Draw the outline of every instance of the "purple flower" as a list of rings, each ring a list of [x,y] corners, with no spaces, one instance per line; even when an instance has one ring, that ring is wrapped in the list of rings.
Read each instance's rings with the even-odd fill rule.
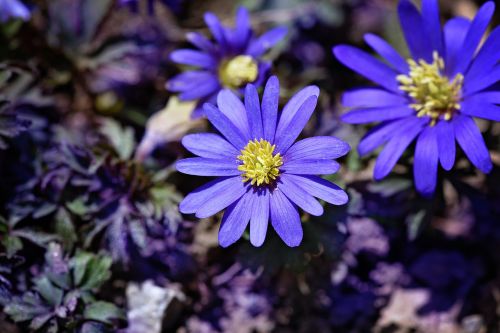
[[[408,146],[416,139],[414,163],[414,175],[416,187],[423,195],[431,195],[435,190],[439,160],[444,170],[450,170],[455,163],[456,139],[472,164],[487,174],[492,168],[491,160],[483,138],[472,117],[476,117],[499,121],[500,115],[500,93],[491,88],[500,78],[499,54],[500,40],[500,28],[494,29],[481,48],[481,40],[486,31],[495,7],[491,1],[483,5],[474,19],[456,18],[450,20],[441,28],[438,4],[437,0],[424,0],[421,14],[409,0],[401,0],[399,6],[400,21],[412,58],[406,61],[385,41],[374,35],[366,35],[365,40],[385,61],[379,60],[358,49],[348,46],[334,47],[334,54],[343,64],[381,86],[377,88],[360,89],[346,93],[343,98],[343,104],[347,107],[354,109],[343,117],[344,121],[354,124],[381,122],[360,143],[358,149],[362,156],[375,150],[378,146],[385,145],[376,162],[374,176],[378,180],[387,176]]]
[[[137,12],[139,8],[139,0],[118,0],[119,5],[126,5],[130,7],[134,12]],[[179,5],[182,0],[158,0],[166,6],[171,8],[172,10],[177,11],[179,10]],[[154,6],[155,0],[147,0],[147,6],[149,14],[153,14],[154,12]]]
[[[333,137],[316,137],[294,142],[308,121],[315,108],[320,90],[314,86],[308,86],[292,97],[278,117],[279,82],[276,77],[271,77],[266,84],[261,105],[256,86],[249,84],[246,88],[244,105],[234,93],[227,89],[220,91],[217,100],[218,108],[208,103],[203,106],[209,121],[226,137],[208,133],[187,135],[181,140],[184,146],[199,157],[183,159],[177,163],[177,171],[192,175],[220,177],[188,195],[180,204],[181,213],[195,213],[198,218],[206,218],[226,208],[219,233],[220,246],[227,247],[239,239],[250,221],[250,241],[255,246],[261,246],[265,239],[269,217],[275,230],[288,246],[299,246],[303,233],[297,206],[316,217],[323,213],[323,208],[313,197],[319,198],[332,204],[339,205],[346,203],[348,199],[346,193],[337,186],[313,174],[333,174],[341,167],[334,159],[346,154],[350,149],[347,143]]]
[[[206,13],[204,18],[215,40],[215,44],[201,34],[193,32],[187,34],[187,39],[200,50],[183,49],[172,52],[171,59],[178,64],[193,66],[197,68],[183,72],[169,81],[166,86],[169,90],[180,93],[179,98],[183,100],[199,100],[201,105],[206,101],[214,103],[218,92],[224,88],[239,90],[243,88],[248,82],[260,86],[265,79],[271,65],[261,59],[262,55],[282,39],[286,34],[287,30],[283,27],[278,27],[269,31],[257,38],[254,34],[250,24],[249,13],[245,8],[239,8],[236,18],[236,28],[225,28],[213,13]],[[196,116],[202,113],[202,108],[198,108],[193,115]]]
[[[30,11],[21,1],[17,0],[0,0],[0,22],[4,23],[13,18],[18,18],[24,20],[28,20],[30,17]]]

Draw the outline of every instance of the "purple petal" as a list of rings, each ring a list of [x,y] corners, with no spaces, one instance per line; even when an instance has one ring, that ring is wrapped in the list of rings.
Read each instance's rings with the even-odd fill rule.
[[[428,120],[421,118],[416,118],[417,121],[411,126],[406,126],[395,133],[381,152],[376,161],[374,172],[374,177],[377,181],[388,175],[405,150],[414,139],[422,130]]]
[[[465,73],[477,49],[479,44],[487,29],[494,12],[495,6],[491,1],[484,4],[480,9],[472,22],[459,53],[456,65],[452,73],[454,74],[461,73]]]
[[[438,145],[435,128],[428,127],[422,131],[418,138],[415,150],[414,169],[414,177],[417,190],[422,194],[426,196],[432,195],[435,190],[437,177],[438,159]]]
[[[219,20],[213,13],[208,12],[204,14],[204,18],[205,22],[211,31],[214,38],[222,48],[225,48],[227,44],[225,39],[224,30],[224,29]]]
[[[493,167],[489,153],[482,136],[473,119],[467,116],[458,115],[451,121],[455,129],[455,135],[458,142],[469,159],[476,167],[485,173],[489,173]]]
[[[167,82],[166,87],[169,90],[175,92],[180,92],[189,90],[194,89],[202,82],[209,81],[216,79],[214,74],[212,72],[204,71],[186,71],[176,76]]]
[[[224,89],[218,94],[217,99],[217,104],[219,109],[232,123],[243,135],[247,141],[251,139],[251,134],[249,126],[247,117],[247,113],[244,105],[240,99],[229,89]]]
[[[266,236],[268,226],[269,216],[270,196],[268,190],[260,192],[254,192],[250,193],[254,196],[253,202],[252,211],[250,222],[250,240],[252,245],[259,247],[263,244]]]
[[[358,145],[358,151],[361,156],[363,156],[371,152],[380,146],[388,141],[397,131],[399,129],[407,123],[414,123],[415,121],[414,117],[409,117],[394,121],[381,124],[373,129],[362,139]]]
[[[364,38],[367,44],[371,46],[373,50],[377,52],[380,56],[386,60],[388,64],[401,73],[405,74],[409,72],[409,66],[407,62],[391,45],[381,38],[373,34],[366,34]]]
[[[273,227],[282,240],[290,247],[296,247],[301,243],[303,236],[303,232],[299,214],[297,210],[281,191],[275,190],[271,193],[270,200],[270,208],[271,222]]]
[[[311,195],[300,187],[295,184],[292,178],[288,178],[286,174],[282,174],[280,178],[278,185],[278,189],[282,191],[290,201],[305,211],[314,216],[319,216],[323,214],[323,208],[315,198]]]
[[[436,126],[436,131],[438,147],[439,157],[442,166],[445,170],[449,171],[453,167],[455,160],[456,151],[455,136],[453,127],[450,122],[446,121],[440,121]]]
[[[451,76],[453,68],[454,69],[459,56],[459,53],[471,24],[470,20],[461,17],[457,17],[448,21],[444,27],[444,34],[446,50],[446,59],[445,63],[446,69],[446,73]]]
[[[208,54],[204,53],[200,51],[186,49],[177,50],[172,52],[170,56],[171,60],[179,64],[189,65],[208,69],[212,69],[217,66],[217,62],[215,58]]]
[[[253,84],[248,84],[245,91],[245,106],[249,123],[250,129],[250,139],[259,139],[263,138],[263,128],[261,112],[260,107],[260,103],[258,93],[256,88]]]
[[[383,121],[397,119],[414,115],[416,112],[407,105],[402,106],[382,107],[363,109],[358,109],[351,111],[346,114],[342,115],[342,120],[347,123],[354,124],[360,124]]]
[[[331,160],[319,159],[303,159],[299,160],[285,161],[283,166],[279,169],[282,171],[287,173],[296,174],[306,175],[323,174],[331,174],[335,173],[340,169],[340,165],[335,161]]]
[[[348,202],[348,197],[346,192],[336,185],[320,177],[316,176],[307,176],[289,175],[288,173],[287,177],[293,180],[295,184],[299,186],[311,195],[327,202],[331,204],[338,205],[342,205]]]
[[[276,128],[278,110],[279,96],[279,89],[280,91],[279,81],[276,76],[272,76],[267,82],[264,91],[262,101],[262,116],[263,122],[264,138],[270,142],[274,142],[274,139]]]
[[[500,121],[500,106],[493,104],[480,97],[485,94],[479,94],[464,100],[461,104],[461,113],[467,115],[475,117],[482,118],[495,121]]]
[[[226,206],[221,208],[221,210],[244,194],[244,185],[240,176],[237,177],[219,178],[208,183],[200,187],[188,194],[180,204],[179,209],[181,213],[188,214],[196,213],[204,204],[210,201],[217,200],[217,198],[223,197],[227,194],[232,198],[236,196],[233,201],[229,202]],[[232,193],[236,189],[240,189],[241,194],[238,198],[238,193]],[[227,201],[227,197],[226,199],[222,199],[222,201]]]
[[[194,100],[206,97],[214,94],[220,89],[220,85],[218,79],[213,75],[209,77],[202,81],[198,81],[196,86],[188,90],[184,90],[180,95],[179,93],[179,99],[183,101]]]
[[[429,37],[424,26],[424,21],[417,8],[408,0],[401,0],[399,3],[398,10],[400,22],[408,46],[414,59],[422,59],[432,64],[432,45],[429,41]]]
[[[398,73],[382,62],[365,52],[350,46],[341,45],[334,48],[333,51],[339,61],[352,70],[389,90],[397,93],[401,93],[396,77]]]
[[[431,40],[433,50],[435,50],[442,56],[446,53],[444,52],[443,37],[443,33],[441,27],[440,17],[439,6],[438,0],[422,0],[422,15],[424,27],[427,29],[427,36],[429,36]]]
[[[277,27],[265,33],[258,38],[253,40],[249,45],[245,53],[254,57],[258,57],[262,56],[265,52],[279,42],[286,36],[287,32],[287,27]]]
[[[235,159],[240,154],[232,145],[220,136],[216,134],[206,133],[201,133],[197,134],[190,134],[183,137],[182,142],[183,146],[192,153],[201,157],[216,159],[228,159],[232,158]]]
[[[195,32],[190,32],[186,34],[186,36],[187,40],[201,50],[205,52],[213,54],[217,54],[218,51],[216,46],[204,36],[202,34]]]
[[[238,164],[235,156],[234,160],[228,158],[220,159],[197,157],[192,158],[188,158],[180,160],[176,163],[176,169],[180,172],[191,175],[202,176],[234,176],[242,173],[237,169]]]
[[[204,106],[204,110],[206,115],[209,120],[218,131],[238,150],[241,150],[247,144],[247,140],[245,140],[244,136],[241,132],[221,111],[211,104],[205,103]]]
[[[349,152],[350,146],[345,142],[337,138],[329,136],[318,136],[305,139],[297,142],[288,149],[284,158],[288,161],[300,159],[334,159],[343,156]]]
[[[251,194],[247,193],[237,201],[231,204],[226,210],[222,219],[218,237],[219,243],[222,247],[228,247],[240,239],[248,224],[251,216],[251,208],[253,204],[253,197]]]
[[[500,27],[497,27],[489,36],[477,55],[474,59],[469,70],[468,70],[464,80],[469,80],[483,76],[489,73],[500,60],[500,56],[498,52],[500,48]]]
[[[464,82],[463,93],[464,98],[468,97],[487,88],[500,81],[500,66],[497,66],[493,69],[487,74],[473,78]]]
[[[392,106],[399,106],[403,104],[407,104],[408,100],[406,97],[389,92],[385,90],[372,88],[362,89],[352,90],[344,93],[342,100],[342,105],[346,107],[359,108],[385,107]]]

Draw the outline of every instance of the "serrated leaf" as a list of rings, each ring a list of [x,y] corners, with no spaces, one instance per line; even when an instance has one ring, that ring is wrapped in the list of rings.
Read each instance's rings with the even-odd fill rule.
[[[134,150],[136,145],[135,140],[134,132],[132,128],[125,128],[115,121],[110,119],[106,119],[103,123],[101,127],[101,133],[108,139],[110,143],[113,147],[118,155],[121,159],[126,160],[130,159]]]
[[[42,247],[45,247],[48,243],[52,241],[57,240],[57,236],[52,234],[47,233],[33,230],[29,229],[19,229],[12,232],[13,235],[26,239]]]
[[[52,284],[50,280],[47,277],[43,276],[34,281],[35,285],[35,289],[47,302],[55,307],[60,305],[62,301],[63,295],[63,291]]]
[[[88,253],[80,252],[71,260],[71,265],[73,268],[73,273],[75,284],[81,290],[89,290],[100,287],[110,276],[110,269],[112,262],[111,258],[103,255],[98,256]]]
[[[124,312],[117,307],[111,303],[102,301],[98,301],[89,305],[85,309],[84,314],[84,318],[90,320],[94,320],[106,323],[111,323],[112,320],[117,319],[125,319]]]

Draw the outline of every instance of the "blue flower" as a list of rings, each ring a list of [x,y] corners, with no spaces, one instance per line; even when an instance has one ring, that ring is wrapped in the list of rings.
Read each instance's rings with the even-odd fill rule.
[[[262,55],[282,39],[286,34],[287,30],[283,27],[278,27],[269,31],[257,38],[252,30],[248,11],[244,8],[240,8],[237,13],[235,28],[224,27],[216,16],[211,13],[206,13],[204,19],[215,40],[215,44],[201,34],[193,32],[187,34],[187,39],[200,50],[183,49],[172,52],[171,58],[175,63],[197,67],[196,69],[183,72],[169,81],[166,86],[169,90],[180,93],[179,98],[183,100],[200,100],[199,106],[208,101],[214,104],[218,92],[225,88],[240,90],[248,83],[260,86],[267,76],[271,64],[261,59]],[[198,108],[193,116],[201,115],[203,108]]]
[[[195,213],[197,218],[206,218],[226,208],[219,233],[219,244],[226,247],[237,241],[250,222],[250,241],[255,246],[261,246],[265,239],[269,218],[276,232],[288,246],[299,246],[303,233],[297,206],[312,215],[320,216],[324,209],[313,196],[335,205],[345,204],[348,199],[346,193],[337,186],[314,174],[333,174],[341,167],[334,159],[346,154],[350,149],[348,144],[334,137],[318,137],[308,138],[294,143],[315,109],[320,89],[314,86],[307,86],[290,99],[278,118],[279,83],[277,77],[271,77],[267,83],[260,103],[256,86],[250,84],[246,86],[244,103],[229,89],[222,90],[217,97],[218,108],[208,103],[204,105],[204,111],[210,122],[224,137],[207,133],[186,135],[182,141],[185,148],[200,157],[183,159],[177,163],[177,171],[192,175],[219,177],[188,195],[180,204],[180,211],[187,214]]]
[[[170,8],[174,11],[178,11],[180,6],[180,2],[183,0],[158,0],[166,6]],[[139,8],[139,0],[118,0],[119,4],[122,5],[126,5],[130,7],[134,12],[137,12]],[[154,12],[154,4],[156,0],[147,0],[147,7],[149,14],[153,14]]]
[[[29,20],[30,16],[30,12],[28,8],[20,1],[16,0],[0,0],[0,22],[4,23],[11,19],[16,18],[24,20]]]
[[[406,61],[385,40],[370,34],[365,36],[365,41],[382,57],[381,61],[358,49],[348,46],[334,47],[334,54],[343,64],[381,86],[377,88],[360,89],[346,93],[343,98],[343,105],[354,110],[344,115],[343,120],[353,124],[380,122],[359,144],[358,151],[362,156],[385,144],[375,164],[374,177],[378,180],[387,176],[408,146],[416,139],[414,162],[414,177],[417,190],[424,195],[433,195],[436,185],[438,162],[447,172],[454,166],[456,151],[455,139],[474,166],[487,174],[492,168],[492,163],[483,138],[473,119],[475,117],[498,121],[500,116],[500,92],[493,90],[493,85],[500,80],[500,52],[500,28],[493,30],[481,48],[480,44],[494,11],[494,3],[490,1],[482,6],[474,19],[454,18],[447,22],[442,30],[437,0],[423,0],[421,14],[409,0],[402,0],[399,4],[400,21],[412,58]]]

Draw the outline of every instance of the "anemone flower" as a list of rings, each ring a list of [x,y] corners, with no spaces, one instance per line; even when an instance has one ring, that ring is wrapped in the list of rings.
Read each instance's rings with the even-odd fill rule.
[[[412,142],[416,140],[414,159],[414,177],[417,190],[425,196],[433,195],[436,187],[438,164],[448,171],[454,166],[456,151],[456,140],[472,164],[485,173],[492,169],[492,163],[485,143],[473,117],[499,121],[500,115],[500,92],[494,90],[493,86],[500,78],[499,52],[500,44],[500,28],[494,29],[481,47],[481,42],[493,14],[495,5],[490,1],[482,6],[473,20],[458,17],[449,20],[442,30],[437,0],[423,0],[421,13],[409,0],[401,0],[398,8],[401,26],[412,58],[406,60],[381,38],[370,34],[365,37],[366,42],[381,56],[381,61],[358,49],[348,46],[338,46],[333,49],[335,56],[346,66],[378,84],[378,88],[360,89],[346,93],[343,98],[344,106],[354,109],[342,117],[345,122],[356,124],[379,122],[378,126],[368,133],[360,143],[358,148],[360,155],[366,155],[381,145],[385,145],[377,159],[373,177],[378,180],[388,175],[402,154]]]
[[[320,90],[314,86],[304,88],[291,98],[278,117],[279,83],[277,77],[271,77],[266,84],[261,103],[255,86],[251,84],[246,86],[244,104],[231,90],[225,89],[220,92],[217,99],[218,108],[208,103],[203,106],[207,118],[222,135],[205,133],[186,135],[182,141],[185,148],[199,157],[183,159],[177,163],[177,170],[190,175],[219,177],[187,195],[180,205],[180,212],[188,214],[195,213],[198,218],[206,218],[226,208],[219,232],[219,244],[225,248],[237,241],[250,223],[250,241],[255,246],[261,246],[265,239],[269,220],[277,233],[288,246],[299,246],[303,236],[300,216],[297,207],[315,216],[323,215],[323,207],[314,197],[335,205],[345,204],[348,199],[346,193],[336,185],[315,175],[336,173],[340,166],[334,159],[346,154],[350,149],[348,144],[334,137],[328,136],[307,138],[294,143],[314,111]]]
[[[21,1],[17,0],[0,0],[0,22],[6,22],[11,19],[16,18],[26,21],[30,19],[30,11]]]
[[[259,37],[255,36],[250,24],[249,13],[245,8],[241,7],[237,12],[235,28],[224,27],[216,16],[211,13],[206,13],[204,19],[214,38],[215,42],[209,40],[201,34],[193,32],[187,34],[187,39],[200,50],[182,49],[171,52],[171,60],[179,64],[193,66],[195,69],[185,71],[169,81],[166,86],[168,90],[180,93],[179,98],[184,101],[191,100],[198,100],[200,106],[205,102],[215,103],[218,92],[225,88],[239,91],[249,83],[259,86],[263,83],[269,72],[270,64],[262,59],[266,51],[283,39],[287,31],[285,27],[277,27],[265,33]],[[197,108],[194,113],[195,117],[202,114],[202,108]]]

